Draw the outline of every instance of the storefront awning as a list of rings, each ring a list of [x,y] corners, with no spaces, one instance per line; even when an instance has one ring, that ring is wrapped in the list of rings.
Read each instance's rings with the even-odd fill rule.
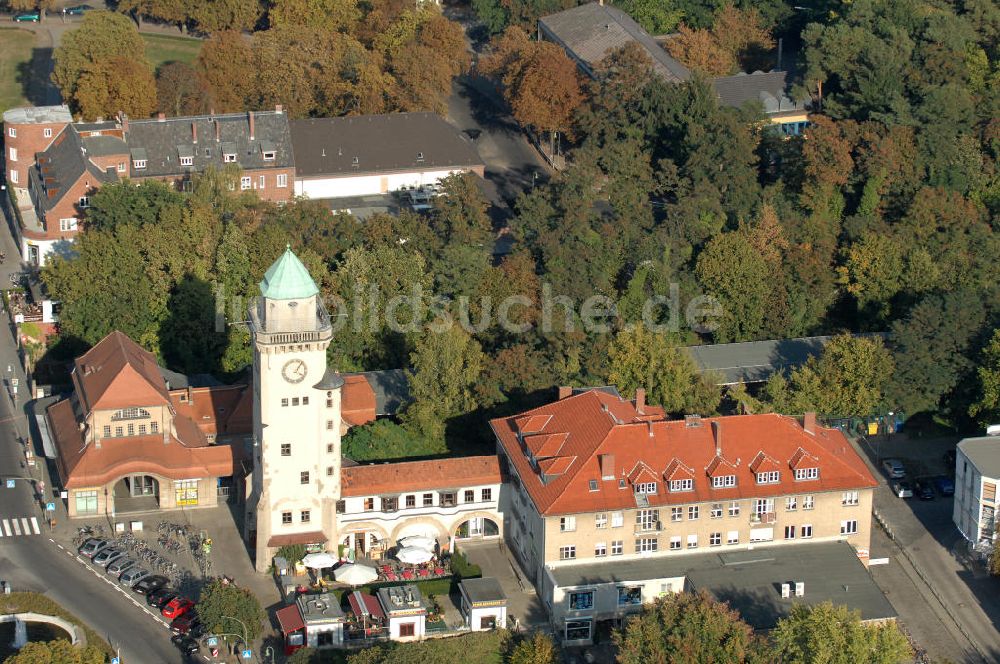
[[[322,531],[312,531],[312,532],[288,534],[286,535],[275,535],[270,538],[267,543],[267,547],[279,547],[289,545],[322,543],[326,542],[326,537]]]
[[[304,628],[304,622],[297,605],[293,604],[277,611],[276,616],[278,620],[281,631],[286,635]]]
[[[359,591],[354,591],[349,596],[349,603],[353,612],[359,616],[370,616],[375,618],[384,619],[385,615],[378,600],[374,596],[362,593]]]

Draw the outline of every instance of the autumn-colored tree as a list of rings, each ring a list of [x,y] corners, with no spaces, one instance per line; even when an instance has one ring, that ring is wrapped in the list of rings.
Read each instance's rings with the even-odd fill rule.
[[[221,31],[247,31],[253,29],[261,16],[262,10],[259,0],[215,0],[211,2],[194,2],[189,17],[195,24],[199,31],[209,34]]]
[[[678,34],[667,42],[667,49],[669,53],[689,68],[710,76],[725,76],[732,73],[736,65],[736,60],[732,53],[721,46],[712,32],[706,29],[692,29],[682,23],[678,29]]]
[[[106,660],[105,654],[97,645],[75,646],[65,639],[57,639],[49,642],[39,641],[32,641],[5,659],[3,664],[103,664]]]
[[[210,98],[210,107],[219,112],[235,112],[244,110],[254,97],[255,74],[250,46],[239,32],[225,31],[213,34],[203,42],[194,66],[207,87]]]
[[[158,103],[158,109],[170,116],[194,115],[206,113],[211,110],[209,94],[206,85],[198,72],[191,66],[185,63],[173,62],[160,67],[156,77],[156,95]]]
[[[509,660],[510,664],[555,664],[557,660],[557,651],[551,637],[541,631],[537,631],[523,639],[514,647]]]
[[[105,105],[94,101],[106,99],[110,96],[111,75],[107,68],[113,59],[121,58],[143,67],[150,73],[152,68],[144,56],[145,45],[133,23],[124,16],[105,11],[92,11],[86,13],[80,27],[66,33],[62,38],[60,46],[55,49],[52,79],[65,99],[79,112],[79,103],[76,98],[77,88],[86,74],[91,73],[90,86],[87,92],[91,106],[103,109]],[[139,82],[137,76],[138,68],[133,68],[128,74]],[[95,88],[97,83],[103,84],[105,89]],[[112,109],[111,114],[120,109]],[[155,108],[155,101],[150,108]]]
[[[189,0],[119,0],[116,7],[118,12],[131,15],[139,22],[145,17],[180,26],[184,26],[188,19],[193,8]]]
[[[329,29],[351,33],[361,15],[357,0],[269,0],[268,21],[271,27],[294,25]]]
[[[141,118],[148,117],[157,107],[157,87],[152,73],[146,62],[129,57],[118,56],[90,66],[83,71],[77,83],[73,98],[74,104],[84,118],[93,119],[100,117],[109,117],[119,112],[123,112],[130,117]]]
[[[433,111],[443,114],[447,111],[447,99],[451,92],[452,79],[468,67],[469,57],[461,26],[437,13],[431,13],[420,21],[413,37],[401,43],[398,49],[391,49],[387,58],[390,72],[396,80],[392,96],[395,107],[403,111]]]
[[[712,28],[712,33],[718,46],[731,55],[741,66],[744,71],[752,71],[763,68],[770,68],[769,52],[775,45],[770,30],[763,26],[759,11],[753,6],[743,9],[738,9],[731,4],[727,4],[716,13]]]

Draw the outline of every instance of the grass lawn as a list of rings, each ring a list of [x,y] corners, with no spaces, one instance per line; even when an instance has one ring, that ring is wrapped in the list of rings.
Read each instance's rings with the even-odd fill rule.
[[[35,35],[31,32],[14,28],[0,28],[0,112],[13,107],[28,105],[21,82],[22,70],[28,66],[32,57],[32,51],[35,41]]]
[[[164,64],[171,62],[182,62],[191,64],[197,56],[201,45],[201,40],[189,38],[147,34],[141,34],[142,39],[146,42],[145,54],[155,70]]]

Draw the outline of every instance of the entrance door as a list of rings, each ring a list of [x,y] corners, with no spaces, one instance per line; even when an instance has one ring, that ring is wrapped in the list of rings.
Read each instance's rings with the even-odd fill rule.
[[[468,536],[471,537],[482,537],[484,530],[484,519],[481,517],[474,517],[468,520],[469,527]]]
[[[365,557],[366,552],[367,532],[354,533],[355,551],[357,557]]]

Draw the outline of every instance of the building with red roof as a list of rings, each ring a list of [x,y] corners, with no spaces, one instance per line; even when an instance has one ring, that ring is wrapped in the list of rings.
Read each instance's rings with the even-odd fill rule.
[[[841,431],[819,426],[811,413],[801,421],[792,417],[770,414],[665,420],[662,410],[647,406],[641,389],[633,401],[599,389],[576,393],[562,389],[559,400],[519,415],[492,420],[506,489],[511,489],[505,535],[568,641],[588,642],[592,633],[583,629],[581,616],[619,617],[652,598],[677,582],[676,575],[660,578],[656,560],[682,567],[684,557],[713,550],[724,553],[771,545],[791,546],[811,542],[846,541],[866,561],[869,548],[872,494],[877,481]],[[614,593],[614,582],[604,591],[593,588],[571,600],[552,573],[564,567],[605,563],[609,568],[648,559],[651,566],[623,603]],[[602,596],[611,606],[599,606]]]

